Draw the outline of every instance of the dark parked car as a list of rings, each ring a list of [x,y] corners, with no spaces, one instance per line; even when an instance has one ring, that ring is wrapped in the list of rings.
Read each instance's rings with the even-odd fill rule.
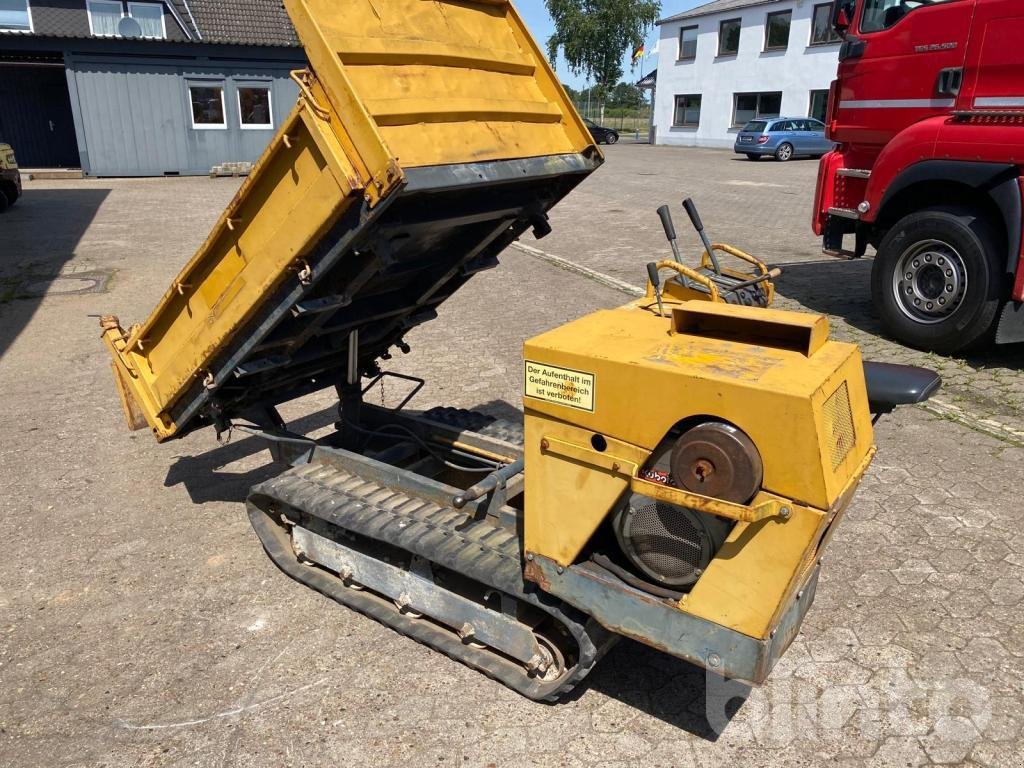
[[[595,142],[599,144],[614,144],[619,140],[619,135],[616,130],[600,126],[588,119],[584,118],[584,122],[588,128]]]
[[[834,143],[825,138],[825,125],[816,119],[780,117],[781,118],[759,119],[748,122],[737,136],[734,148],[736,153],[744,154],[751,160],[757,160],[764,156],[773,156],[778,160],[784,162],[798,156],[820,157],[834,148]]]
[[[20,197],[22,189],[20,175],[13,150],[9,145],[0,142],[0,212],[4,211]]]

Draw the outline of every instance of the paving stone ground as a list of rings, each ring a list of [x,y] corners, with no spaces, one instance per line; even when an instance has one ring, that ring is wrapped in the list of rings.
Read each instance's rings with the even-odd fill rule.
[[[0,219],[0,494],[5,534],[0,540],[0,766],[484,766],[809,766],[1020,765],[1024,746],[1024,513],[1020,500],[1024,448],[919,408],[904,409],[877,427],[878,456],[828,551],[817,598],[800,634],[766,685],[751,691],[726,685],[693,667],[626,640],[616,647],[569,701],[553,706],[531,703],[477,674],[325,599],[282,575],[262,553],[241,506],[248,487],[276,472],[254,439],[237,438],[222,446],[206,431],[160,446],[146,434],[125,432],[94,315],[114,311],[127,321],[141,320],[206,233],[238,183],[205,179],[32,182],[23,201]],[[818,269],[801,190],[772,214],[759,210],[813,177],[812,164],[734,164],[727,153],[622,146],[610,148],[608,165],[553,216],[556,233],[535,246],[636,283],[658,243],[650,212],[659,202],[679,196],[686,179],[701,179],[706,223],[766,257],[806,266],[804,289],[780,288],[785,297],[834,314],[839,335],[861,334],[876,358],[919,360],[873,334],[858,288]],[[411,338],[413,352],[395,365],[429,379],[419,405],[448,404],[508,414],[518,408],[521,341],[589,310],[623,303],[623,293],[512,249],[499,270],[480,275]],[[946,377],[974,414],[1021,429],[1019,351],[951,365],[963,375]],[[332,421],[325,394],[290,404],[284,414],[312,431]]]

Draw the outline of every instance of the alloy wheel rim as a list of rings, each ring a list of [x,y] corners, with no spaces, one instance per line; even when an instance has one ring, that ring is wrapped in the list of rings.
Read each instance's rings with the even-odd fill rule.
[[[892,291],[898,307],[905,316],[917,323],[936,324],[947,319],[960,308],[965,298],[968,284],[965,262],[960,254],[952,245],[940,240],[929,239],[915,243],[905,250],[898,260],[892,279]]]

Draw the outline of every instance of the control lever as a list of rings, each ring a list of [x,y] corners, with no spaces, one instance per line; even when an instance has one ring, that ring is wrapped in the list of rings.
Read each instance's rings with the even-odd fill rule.
[[[682,203],[682,205],[688,215],[693,226],[699,235],[711,261],[714,270],[717,275],[721,276],[722,272],[714,250],[706,233],[695,204],[691,198],[686,198]]]
[[[656,210],[661,220],[666,237],[670,245],[676,262],[682,262],[676,241],[677,239],[669,207],[666,205],[662,205]]]
[[[670,245],[673,254],[673,258],[677,263],[681,263],[681,258],[677,243],[677,238],[669,206],[663,205],[656,210],[661,220],[666,237]],[[659,282],[654,281],[656,293],[659,298],[659,313],[661,309],[661,303],[659,287]],[[684,276],[680,276],[685,287],[691,287],[690,280]],[[651,274],[651,266],[648,264],[648,274]],[[658,273],[655,267],[655,275]]]
[[[649,279],[652,285],[657,300],[659,315],[663,316],[663,307],[660,283],[660,279],[656,262],[649,262],[647,265],[647,271]],[[668,226],[672,226],[670,220]]]

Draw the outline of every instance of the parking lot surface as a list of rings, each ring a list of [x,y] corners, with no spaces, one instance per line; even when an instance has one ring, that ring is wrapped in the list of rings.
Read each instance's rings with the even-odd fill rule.
[[[24,199],[0,219],[0,492],[6,531],[0,542],[0,766],[447,766],[1020,765],[1024,733],[1024,511],[1020,504],[1024,394],[1021,349],[994,350],[968,360],[946,360],[913,352],[879,336],[866,291],[870,262],[823,262],[807,229],[815,163],[751,163],[724,152],[623,145],[609,148],[607,164],[552,214],[553,235],[528,245],[543,254],[509,248],[500,269],[480,275],[442,307],[439,318],[411,334],[412,353],[394,364],[429,380],[414,406],[445,404],[507,414],[519,407],[522,339],[595,309],[628,301],[627,293],[548,256],[639,286],[646,261],[667,253],[654,212],[656,205],[694,195],[714,240],[732,242],[786,268],[779,284],[782,305],[829,313],[837,335],[863,343],[866,357],[932,365],[947,378],[941,408],[907,408],[877,425],[878,456],[827,553],[817,598],[801,632],[765,687],[741,689],[628,640],[617,645],[568,701],[555,705],[532,704],[499,685],[293,582],[272,566],[249,527],[242,504],[249,486],[276,473],[257,440],[238,436],[221,445],[208,430],[163,446],[124,427],[95,315],[116,312],[126,323],[142,320],[238,187],[232,179],[95,180],[28,183]],[[330,425],[332,400],[325,393],[287,405],[283,414],[311,431]],[[376,396],[390,403],[400,394],[390,387]],[[689,237],[680,208],[676,230]]]

